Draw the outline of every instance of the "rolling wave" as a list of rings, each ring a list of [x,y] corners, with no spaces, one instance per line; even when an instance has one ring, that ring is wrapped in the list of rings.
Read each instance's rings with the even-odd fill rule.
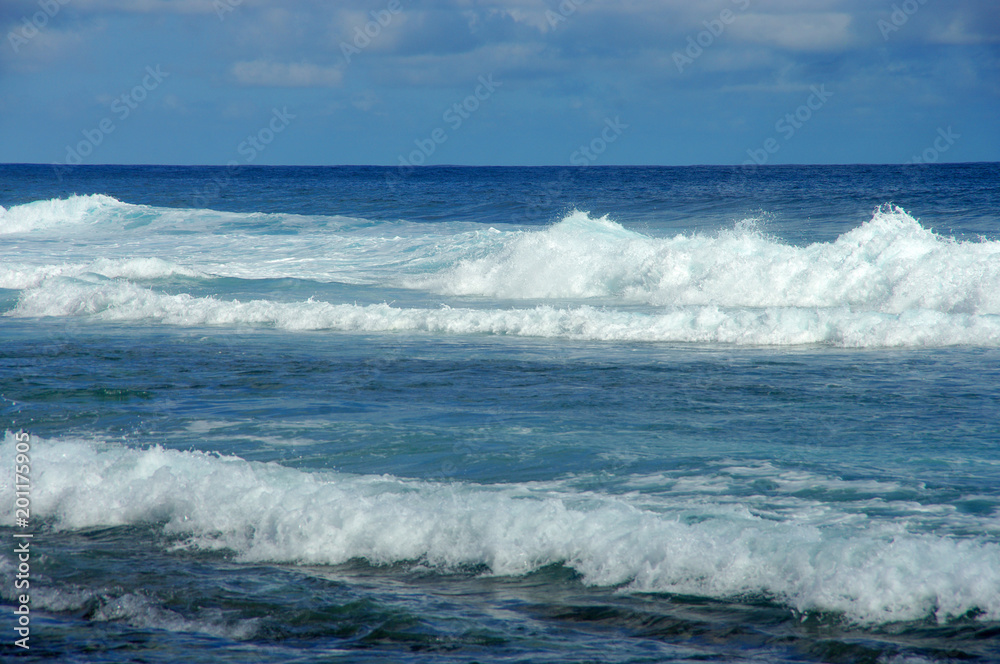
[[[0,207],[0,235],[28,233],[34,231],[57,228],[63,229],[84,224],[95,224],[103,221],[116,220],[138,211],[144,207],[126,204],[110,196],[99,194],[80,196],[72,196],[66,199],[53,199],[32,202],[7,209]]]
[[[839,237],[835,242],[796,247],[765,236],[751,219],[743,221],[733,229],[710,235],[678,235],[673,238],[652,238],[626,229],[606,218],[594,219],[578,211],[546,230],[513,233],[500,249],[483,257],[463,260],[452,268],[413,283],[449,294],[480,295],[513,299],[602,298],[657,305],[713,305],[729,307],[850,307],[892,313],[923,309],[952,313],[1000,314],[1000,242],[958,242],[925,229],[902,209],[884,205],[863,225]]]
[[[932,232],[899,207],[881,206],[867,222],[831,241],[795,246],[766,235],[752,218],[712,234],[692,233],[658,238],[576,210],[548,228],[500,230],[463,222],[423,224],[280,215],[224,213],[130,205],[101,194],[20,205],[0,213],[0,233],[19,234],[26,250],[0,269],[0,287],[22,291],[11,316],[89,316],[104,320],[160,322],[175,325],[256,325],[288,330],[399,331],[445,334],[493,334],[606,341],[668,341],[764,345],[825,344],[853,347],[904,346],[1000,346],[1000,241],[959,241]],[[266,279],[286,279],[408,290],[428,298],[452,298],[441,308],[329,302],[312,299],[294,302],[263,285]],[[203,296],[165,293],[148,282],[171,277],[197,278]],[[67,242],[64,251],[52,252],[48,234],[71,228],[86,233],[87,242]],[[228,298],[219,278],[242,279],[251,298]],[[32,254],[34,232],[44,236]]]
[[[233,551],[239,560],[334,565],[361,557],[373,564],[419,562],[441,571],[485,568],[490,575],[519,576],[556,563],[574,569],[588,585],[619,586],[628,591],[681,593],[716,598],[769,597],[800,611],[834,612],[864,624],[933,618],[939,621],[973,615],[985,620],[1000,620],[1000,544],[980,538],[957,539],[907,531],[904,521],[868,519],[860,526],[831,503],[790,516],[714,501],[712,496],[614,495],[579,491],[561,483],[484,485],[430,482],[328,472],[305,472],[270,463],[249,462],[236,457],[60,439],[37,440],[33,455],[32,513],[58,531],[139,524],[160,526],[179,548]],[[13,491],[0,495],[0,513],[13,522]],[[14,436],[8,432],[3,443],[4,455],[13,454]],[[13,468],[4,468],[0,476],[9,487]]]

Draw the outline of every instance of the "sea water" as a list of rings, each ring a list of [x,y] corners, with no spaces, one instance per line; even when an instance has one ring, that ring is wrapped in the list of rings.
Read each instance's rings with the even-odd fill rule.
[[[18,661],[163,662],[383,661],[388,662],[906,662],[1000,659],[1000,164],[977,165],[731,168],[277,168],[0,166],[0,542],[1,653]],[[22,542],[30,541],[28,588],[17,586]],[[30,639],[17,644],[25,606],[29,606]]]

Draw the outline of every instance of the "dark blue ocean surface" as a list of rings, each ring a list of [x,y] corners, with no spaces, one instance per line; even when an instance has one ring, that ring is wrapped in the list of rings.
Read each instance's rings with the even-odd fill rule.
[[[0,166],[0,484],[3,656],[20,661],[145,662],[662,662],[915,662],[1000,661],[1000,164],[920,166],[618,168],[113,167]],[[30,588],[16,588],[20,535],[31,535]],[[30,651],[14,645],[23,592],[30,592]],[[14,462],[27,449],[29,477]]]

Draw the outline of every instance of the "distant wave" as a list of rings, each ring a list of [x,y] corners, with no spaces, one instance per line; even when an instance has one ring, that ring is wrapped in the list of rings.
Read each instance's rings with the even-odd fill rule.
[[[301,227],[327,230],[331,229],[364,227],[373,223],[367,220],[334,215],[322,217],[293,214],[228,212],[208,209],[160,207],[127,203],[103,194],[72,195],[64,199],[41,200],[19,205],[6,209],[0,206],[0,235],[44,233],[91,232],[95,234],[125,230],[141,232],[147,227],[170,231],[180,230],[189,233],[211,233],[221,231],[252,233],[293,232]]]
[[[180,210],[130,205],[101,194],[30,203],[0,213],[0,233],[25,232],[32,229],[100,228],[115,220],[116,228],[126,221],[141,232],[146,225],[198,234],[183,238],[168,234],[131,242],[129,249],[153,254],[121,256],[116,261],[153,257],[174,263],[178,271],[249,279],[291,278],[403,287],[446,295],[466,295],[517,300],[595,300],[659,306],[694,305],[729,307],[848,308],[898,314],[919,309],[949,313],[1000,314],[1000,241],[960,242],[927,229],[901,208],[885,205],[876,210],[870,220],[833,241],[798,247],[764,235],[752,218],[714,234],[681,234],[668,238],[652,237],[627,229],[613,221],[574,211],[556,224],[540,230],[486,230],[467,223],[414,224],[327,217],[225,213],[202,210]],[[42,274],[73,276],[74,270],[57,265],[33,266],[8,265],[0,269],[0,288],[32,283],[31,278],[10,276],[9,271],[33,269]],[[280,231],[292,233],[253,240],[254,236]],[[95,272],[109,276],[119,276],[98,267]]]
[[[438,309],[399,308],[386,304],[369,305],[337,304],[312,300],[290,303],[265,300],[242,301],[166,294],[119,280],[86,285],[74,280],[52,278],[39,287],[24,291],[16,307],[6,315],[22,317],[49,316],[89,316],[102,320],[156,322],[184,326],[219,325],[248,325],[291,330],[330,330],[350,332],[422,332],[446,334],[479,334],[605,341],[726,343],[753,345],[826,344],[849,347],[939,346],[1000,346],[1000,316],[954,313],[917,309],[898,314],[860,311],[843,308],[729,308],[712,305],[665,307],[640,313],[587,306],[484,309],[442,307]]]
[[[143,206],[128,205],[110,196],[100,194],[80,196],[75,195],[65,199],[51,199],[15,206],[9,209],[0,208],[0,235],[22,233],[43,229],[78,225],[118,218],[141,210]]]
[[[90,316],[105,320],[160,322],[175,325],[256,325],[282,329],[511,335],[603,341],[661,341],[766,345],[827,344],[850,347],[1000,345],[1000,241],[958,241],[926,229],[902,209],[886,205],[877,209],[870,220],[832,241],[796,246],[765,235],[751,218],[712,234],[692,233],[656,238],[576,210],[547,228],[502,230],[461,222],[422,224],[329,217],[229,213],[134,206],[99,194],[20,205],[0,213],[0,226],[5,233],[53,233],[62,251],[53,253],[48,235],[0,269],[0,287],[22,291],[12,316]],[[212,297],[165,293],[136,283],[171,277],[197,278],[202,292],[213,292],[213,278],[242,278],[252,293],[254,280],[288,278],[314,282],[401,288],[445,298],[467,297],[449,309],[347,304],[314,300],[291,302],[266,289],[256,298],[240,301],[226,297],[224,286]],[[62,238],[70,227],[85,234],[71,241]]]
[[[65,439],[39,440],[33,447],[32,515],[58,530],[144,524],[162,527],[178,547],[234,551],[240,560],[333,565],[361,557],[374,564],[418,562],[443,571],[481,567],[496,575],[522,575],[551,564],[562,564],[578,572],[586,584],[721,598],[768,597],[801,611],[837,612],[862,623],[955,618],[972,614],[984,620],[1000,620],[1000,544],[982,539],[956,539],[907,531],[903,522],[866,519],[864,527],[839,527],[848,516],[826,503],[798,511],[795,518],[756,513],[743,505],[712,502],[711,496],[615,495],[578,491],[560,483],[483,485],[405,480],[391,477],[304,471],[227,456],[153,448],[139,449]],[[13,493],[0,494],[0,516],[13,522]],[[13,454],[14,436],[8,432],[1,447],[6,458]],[[12,465],[0,470],[3,485],[12,485]],[[10,553],[0,553],[0,566],[10,566]]]
[[[0,288],[21,290],[38,287],[47,280],[56,277],[76,277],[92,275],[108,278],[121,278],[131,280],[148,280],[177,276],[206,278],[210,275],[158,258],[150,257],[127,259],[98,259],[88,263],[67,263],[55,265],[29,266],[31,265],[0,267]]]

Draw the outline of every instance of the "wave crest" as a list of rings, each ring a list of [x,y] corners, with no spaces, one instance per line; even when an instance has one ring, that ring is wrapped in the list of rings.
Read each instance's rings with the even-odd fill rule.
[[[890,522],[873,522],[863,529],[841,529],[825,510],[820,521],[756,515],[745,507],[661,495],[657,497],[580,492],[563,485],[434,483],[388,477],[304,471],[231,457],[153,448],[139,449],[69,440],[38,440],[33,456],[32,512],[59,530],[155,523],[193,548],[233,550],[241,560],[333,565],[361,557],[376,565],[419,560],[440,569],[485,567],[494,575],[522,575],[551,564],[563,564],[579,572],[586,584],[727,598],[751,595],[776,597],[799,611],[834,611],[861,622],[957,618],[977,611],[983,620],[1000,620],[1000,544],[915,534]],[[0,513],[13,520],[12,491],[0,495]],[[13,453],[14,436],[8,432],[2,445],[6,457]],[[0,470],[9,486],[13,467]]]
[[[658,239],[630,231],[604,217],[595,220],[579,210],[545,230],[509,232],[501,247],[483,256],[468,258],[433,276],[413,281],[413,285],[452,295],[473,295],[519,299],[604,299],[661,306],[696,305],[730,307],[849,307],[891,314],[920,309],[951,313],[1000,314],[1000,242],[958,242],[927,230],[901,208],[883,205],[874,212],[872,219],[830,243],[817,243],[802,247],[782,243],[761,233],[752,220],[745,220],[734,229],[712,235],[692,234]]]
[[[116,217],[120,218],[136,211],[142,207],[124,203],[110,196],[98,194],[72,195],[65,199],[42,200],[15,206],[6,210],[0,207],[0,235],[23,233],[56,227],[97,223]]]

